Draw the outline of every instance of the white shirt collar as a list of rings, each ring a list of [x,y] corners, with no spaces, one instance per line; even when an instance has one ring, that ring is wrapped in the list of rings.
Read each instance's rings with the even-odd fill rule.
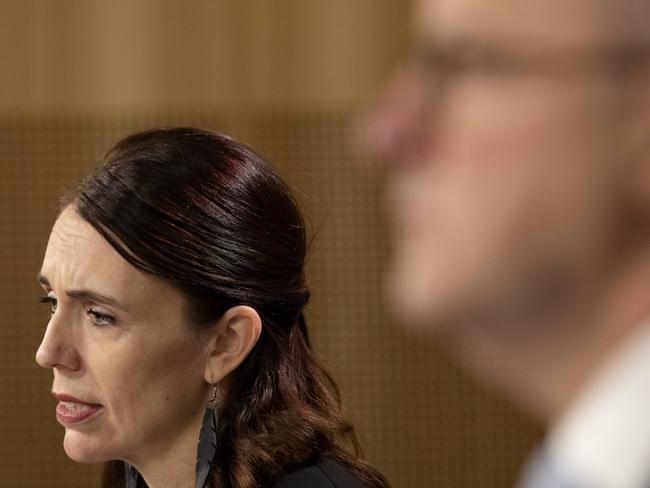
[[[604,488],[641,488],[650,483],[650,321],[614,352],[551,432],[546,444],[545,454],[551,464],[558,467],[567,477],[580,486]]]

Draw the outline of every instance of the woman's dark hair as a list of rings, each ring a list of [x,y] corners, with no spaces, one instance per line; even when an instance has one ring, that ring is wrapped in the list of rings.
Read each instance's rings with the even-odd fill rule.
[[[388,487],[386,479],[361,459],[360,447],[352,425],[345,419],[337,386],[316,358],[310,346],[303,310],[310,296],[303,271],[307,245],[303,219],[294,198],[274,169],[251,149],[230,138],[209,131],[190,128],[172,128],[137,133],[123,139],[107,152],[100,167],[65,199],[132,265],[173,285],[187,298],[188,323],[198,330],[211,326],[233,305],[248,305],[255,309],[262,319],[262,333],[252,352],[231,375],[220,415],[217,452],[210,487],[247,488],[272,486],[283,473],[326,456],[341,462],[368,487]],[[113,460],[105,465],[102,487],[123,486],[123,463]]]

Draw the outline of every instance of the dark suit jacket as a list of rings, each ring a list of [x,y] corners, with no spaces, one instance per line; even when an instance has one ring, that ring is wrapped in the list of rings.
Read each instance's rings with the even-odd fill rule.
[[[325,458],[321,458],[318,462],[312,465],[300,468],[287,474],[282,477],[275,488],[364,488],[361,482],[354,477],[345,467],[333,460]]]

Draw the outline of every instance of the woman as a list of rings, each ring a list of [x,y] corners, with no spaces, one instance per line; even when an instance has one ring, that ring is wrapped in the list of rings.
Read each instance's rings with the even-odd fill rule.
[[[80,462],[104,462],[103,487],[334,487],[388,487],[385,477],[359,459],[359,445],[351,424],[345,419],[336,385],[316,359],[310,345],[302,309],[310,298],[303,270],[306,248],[304,223],[292,195],[272,167],[251,150],[232,139],[203,130],[182,128],[156,130],[135,134],[117,143],[106,155],[103,164],[66,199],[51,233],[39,278],[52,314],[35,360],[42,366],[53,369],[57,419],[65,427],[64,448],[69,457]]]

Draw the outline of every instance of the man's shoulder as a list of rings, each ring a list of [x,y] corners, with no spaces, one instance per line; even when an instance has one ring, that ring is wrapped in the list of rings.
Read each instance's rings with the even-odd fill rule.
[[[314,488],[363,488],[363,484],[356,477],[352,475],[348,467],[337,461],[330,458],[323,457],[312,464],[301,467],[284,475],[279,481],[275,488],[301,488],[305,487]]]

